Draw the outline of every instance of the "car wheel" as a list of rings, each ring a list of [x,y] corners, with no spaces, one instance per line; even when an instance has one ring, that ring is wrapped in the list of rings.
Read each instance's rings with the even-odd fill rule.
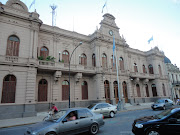
[[[167,109],[165,108],[167,107],[163,106],[163,110]]]
[[[48,120],[48,116],[44,117],[43,121],[47,121]]]
[[[99,128],[98,124],[95,124],[95,123],[91,125],[90,128],[90,134],[94,135],[98,133],[99,129]]]
[[[54,132],[49,132],[44,135],[58,135]]]
[[[150,130],[145,134],[148,135],[160,135],[160,133],[156,130],[152,129]]]
[[[114,112],[111,111],[109,115],[112,119],[115,115]]]

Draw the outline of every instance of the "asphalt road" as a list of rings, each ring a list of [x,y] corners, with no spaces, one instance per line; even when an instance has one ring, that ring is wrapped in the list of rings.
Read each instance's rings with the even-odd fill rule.
[[[156,114],[162,112],[160,111],[154,111],[151,109],[147,109],[143,110],[139,110],[124,112],[119,113],[113,118],[104,118],[105,124],[100,130],[98,134],[99,135],[133,135],[132,131],[131,133],[132,126],[132,122],[133,124],[134,119],[144,116],[148,116]],[[7,128],[0,129],[0,135],[24,135],[24,133],[28,125],[24,126],[22,126]],[[85,133],[81,134],[78,135],[85,135]]]

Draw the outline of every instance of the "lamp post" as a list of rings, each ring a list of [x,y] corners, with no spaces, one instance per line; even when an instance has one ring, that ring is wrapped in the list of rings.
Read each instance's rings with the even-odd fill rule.
[[[79,42],[79,43],[72,52],[70,57],[69,60],[69,109],[71,107],[70,102],[71,102],[70,97],[70,66],[71,58],[73,54],[77,47],[78,48],[81,44],[82,46],[82,42]]]
[[[60,56],[61,52],[59,50],[59,63],[60,61]]]

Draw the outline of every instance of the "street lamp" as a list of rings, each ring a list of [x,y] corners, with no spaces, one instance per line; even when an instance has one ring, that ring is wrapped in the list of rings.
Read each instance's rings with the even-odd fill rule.
[[[70,104],[70,66],[71,58],[73,54],[77,47],[78,48],[81,44],[82,46],[82,42],[79,42],[79,43],[72,52],[70,57],[69,60],[69,109],[71,107]]]
[[[61,52],[59,50],[59,63],[60,61],[60,56]]]

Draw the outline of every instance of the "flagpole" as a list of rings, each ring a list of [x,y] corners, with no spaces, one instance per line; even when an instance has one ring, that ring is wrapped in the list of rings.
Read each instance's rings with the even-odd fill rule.
[[[118,95],[119,99],[117,109],[119,111],[123,109],[122,103],[121,100],[120,92],[119,79],[118,66],[116,52],[117,51],[115,46],[115,55],[116,65],[117,75],[118,89]],[[115,43],[115,38],[114,40],[114,45]]]

